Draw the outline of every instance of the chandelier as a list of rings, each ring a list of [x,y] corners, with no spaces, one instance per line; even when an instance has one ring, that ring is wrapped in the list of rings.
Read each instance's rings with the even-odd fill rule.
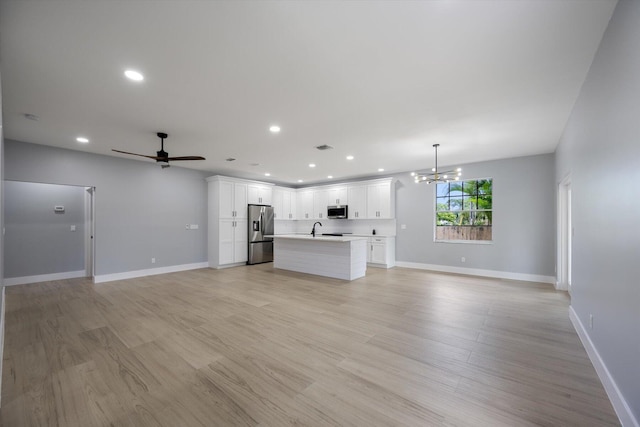
[[[438,170],[438,148],[440,144],[433,144],[435,151],[435,167],[431,169],[431,173],[412,172],[411,174],[414,178],[414,183],[424,183],[429,184],[434,182],[437,183],[446,183],[453,180],[459,180],[462,174],[462,168],[457,168],[450,170],[442,171]]]

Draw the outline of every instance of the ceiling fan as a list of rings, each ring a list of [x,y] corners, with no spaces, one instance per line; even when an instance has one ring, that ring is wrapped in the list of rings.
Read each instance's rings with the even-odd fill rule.
[[[169,153],[164,151],[164,140],[168,137],[168,133],[158,132],[157,135],[161,140],[161,150],[156,152],[157,156],[139,154],[112,149],[112,151],[125,154],[132,155],[149,158],[155,160],[159,163],[163,163],[162,168],[170,167],[169,162],[172,161],[195,160],[207,160],[201,156],[189,156],[169,157]]]

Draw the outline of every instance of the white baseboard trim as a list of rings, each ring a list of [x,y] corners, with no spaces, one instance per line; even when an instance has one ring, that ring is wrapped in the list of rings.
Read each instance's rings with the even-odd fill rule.
[[[219,269],[223,269],[241,266],[247,265],[247,263],[245,262],[239,262],[241,263],[236,263],[220,265],[212,268]]]
[[[42,282],[49,281],[69,279],[75,278],[86,277],[86,273],[85,269],[80,271],[74,271],[59,273],[45,274],[41,275],[27,276],[11,278],[4,278],[4,286],[10,286]]]
[[[602,383],[616,413],[623,427],[640,427],[638,421],[634,416],[629,406],[620,391],[594,345],[587,331],[572,306],[570,306],[569,311],[570,319],[597,373],[599,378]]]
[[[119,280],[122,280],[147,276],[162,274],[205,268],[209,267],[209,262],[203,262],[201,263],[197,263],[178,265],[148,269],[101,275],[96,275],[94,278],[94,283],[101,283]]]
[[[2,302],[0,308],[0,389],[1,391],[2,375],[3,364],[4,344],[5,319],[5,288],[6,287],[2,286]],[[1,406],[1,394],[0,396],[0,408]]]
[[[529,274],[479,269],[429,264],[409,262],[397,261],[395,266],[399,267],[419,269],[476,276],[496,278],[514,280],[555,284],[556,278],[552,276],[548,276]]]

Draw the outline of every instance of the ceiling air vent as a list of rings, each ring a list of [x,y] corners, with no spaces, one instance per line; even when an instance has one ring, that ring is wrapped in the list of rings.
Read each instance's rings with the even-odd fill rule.
[[[314,147],[317,149],[322,151],[327,150],[329,150],[335,148],[329,145],[323,144],[325,145],[321,145]]]

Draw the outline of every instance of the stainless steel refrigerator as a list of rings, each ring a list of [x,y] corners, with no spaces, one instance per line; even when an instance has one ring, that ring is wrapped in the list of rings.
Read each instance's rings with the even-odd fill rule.
[[[273,262],[273,239],[270,237],[264,237],[274,233],[274,220],[273,207],[266,205],[256,205],[250,204],[248,207],[248,259],[247,264],[255,264],[269,262]]]

